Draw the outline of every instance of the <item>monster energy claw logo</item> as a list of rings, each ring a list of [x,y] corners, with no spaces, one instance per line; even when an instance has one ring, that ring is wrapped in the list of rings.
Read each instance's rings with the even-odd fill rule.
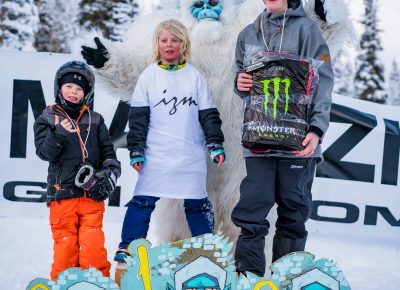
[[[274,77],[276,78],[260,81],[264,86],[264,93],[265,97],[264,106],[264,112],[267,114],[269,98],[269,85],[272,81],[274,88],[274,104],[273,108],[274,108],[273,114],[274,116],[274,120],[276,119],[277,111],[277,106],[279,98],[280,84],[281,83],[285,84],[285,90],[284,88],[285,96],[285,114],[286,114],[288,110],[289,98],[289,90],[291,83],[291,82],[288,78],[282,79],[278,77]]]

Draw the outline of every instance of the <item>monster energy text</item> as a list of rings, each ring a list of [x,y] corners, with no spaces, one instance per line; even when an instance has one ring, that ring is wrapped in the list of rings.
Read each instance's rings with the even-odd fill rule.
[[[247,129],[251,131],[255,131],[260,134],[285,134],[294,136],[297,135],[301,135],[302,130],[291,127],[278,126],[274,125],[260,125],[256,123],[258,122],[249,122],[248,125]]]

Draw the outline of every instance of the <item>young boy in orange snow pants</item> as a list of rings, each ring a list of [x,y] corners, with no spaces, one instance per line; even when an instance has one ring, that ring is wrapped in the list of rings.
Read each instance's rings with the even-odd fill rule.
[[[36,120],[34,126],[36,153],[42,160],[49,161],[47,199],[50,212],[50,222],[54,243],[54,261],[51,272],[51,279],[55,281],[59,273],[71,267],[79,267],[83,268],[94,267],[101,271],[104,276],[109,276],[110,264],[104,244],[104,234],[102,230],[102,224],[104,209],[104,200],[114,191],[116,180],[121,174],[120,162],[116,159],[116,154],[103,118],[100,114],[89,109],[89,105],[93,101],[94,81],[94,76],[90,68],[82,62],[73,61],[65,64],[59,68],[56,74],[54,91],[56,104],[47,107]]]

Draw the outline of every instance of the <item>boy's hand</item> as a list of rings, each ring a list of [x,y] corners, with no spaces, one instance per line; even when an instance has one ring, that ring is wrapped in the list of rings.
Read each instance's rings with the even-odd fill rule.
[[[302,146],[306,147],[304,149],[299,151],[300,150],[293,151],[293,154],[297,155],[295,156],[309,157],[313,154],[318,144],[319,144],[320,138],[317,134],[313,132],[308,132],[310,133],[307,133],[303,141],[302,142]]]
[[[54,129],[55,134],[62,136],[66,136],[77,131],[68,119],[65,119],[60,122],[59,121],[59,117],[57,114],[55,117],[55,126],[56,124],[55,131]]]
[[[240,73],[237,80],[237,89],[242,92],[249,92],[252,87],[252,83],[253,83],[252,79],[252,75],[245,73]]]
[[[68,119],[65,119],[61,121],[60,124],[65,130],[71,133],[73,133],[77,132],[77,128],[76,130],[75,127]]]
[[[96,68],[100,68],[104,67],[104,64],[109,60],[108,53],[108,52],[105,46],[103,45],[98,37],[94,37],[94,42],[96,43],[97,49],[85,46],[81,46],[82,50],[81,49],[81,53],[87,64],[94,66]]]
[[[225,160],[226,157],[224,149],[222,145],[223,144],[207,144],[206,146],[209,152],[210,156],[210,157],[214,163],[216,163],[219,168]]]
[[[144,159],[144,152],[142,151],[133,151],[131,152],[130,153],[130,158],[131,156],[130,165],[138,172],[142,171],[141,170],[141,168],[145,160]]]
[[[216,162],[218,167],[220,167],[225,160],[225,154],[223,153],[224,154],[217,155],[214,159]]]

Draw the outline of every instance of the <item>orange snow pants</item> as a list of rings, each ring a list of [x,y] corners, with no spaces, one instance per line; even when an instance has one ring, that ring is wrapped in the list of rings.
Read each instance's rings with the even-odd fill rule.
[[[107,259],[107,253],[104,244],[105,240],[102,228],[103,213],[105,209],[104,202],[97,202],[89,198],[83,197],[81,198],[74,198],[50,202],[49,206],[50,210],[50,222],[54,244],[54,260],[50,275],[52,280],[55,281],[59,273],[71,267],[79,267],[83,269],[90,267],[95,267],[103,273],[103,276],[109,277],[111,264]]]

